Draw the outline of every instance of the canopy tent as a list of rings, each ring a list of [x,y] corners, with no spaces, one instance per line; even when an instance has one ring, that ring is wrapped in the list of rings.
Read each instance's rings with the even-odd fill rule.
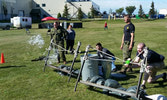
[[[55,20],[59,20],[59,19],[52,17],[46,17],[42,19],[42,21]]]

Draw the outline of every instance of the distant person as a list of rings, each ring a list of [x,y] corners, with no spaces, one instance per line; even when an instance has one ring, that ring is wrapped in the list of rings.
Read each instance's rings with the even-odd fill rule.
[[[48,23],[47,28],[48,28],[47,35],[50,35],[51,29],[50,25]]]
[[[25,26],[26,32],[26,34],[30,34],[29,27],[28,25]]]
[[[74,30],[72,29],[72,25],[69,25],[67,29],[67,33],[66,42],[66,49],[67,50],[70,48],[71,53],[73,53],[73,48],[75,40],[75,35],[76,35]],[[66,50],[66,53],[67,54],[68,53]]]
[[[141,87],[142,85],[143,90],[144,89],[146,88],[145,84],[147,83],[145,82],[152,83],[159,79],[159,78],[163,78],[163,81],[167,80],[166,79],[166,73],[161,74],[156,76],[157,72],[163,68],[165,67],[164,61],[165,57],[159,54],[152,50],[148,49],[145,49],[148,51],[144,51],[144,48],[147,46],[143,43],[139,43],[137,46],[137,54],[136,54],[137,56],[134,62],[137,63],[138,63],[140,64],[136,64],[132,65],[132,69],[134,67],[141,67],[140,63],[139,63],[140,59],[142,62],[145,56],[147,59],[147,65],[145,69],[144,76],[144,77]],[[144,53],[148,52],[147,55]]]
[[[107,22],[105,20],[104,29],[104,30],[108,29]]]
[[[64,63],[65,64],[66,64],[66,60],[64,46],[64,39],[66,39],[67,32],[64,28],[60,26],[60,22],[54,22],[54,28],[52,28],[51,32],[55,37],[55,41],[56,45],[59,45],[55,47],[59,49],[58,50],[60,53],[60,55],[58,55],[58,63],[60,63],[60,59],[61,57]]]
[[[114,54],[109,51],[108,49],[104,48],[103,47],[101,43],[97,43],[96,46],[97,51],[98,49],[97,53],[98,57],[100,58],[98,59],[105,59],[112,60],[111,65],[111,71],[114,72],[117,70],[115,64],[114,63],[116,59],[115,60]],[[100,53],[100,51],[101,51],[101,52]],[[102,53],[103,52],[105,53]],[[100,63],[99,62],[99,64],[100,64]]]
[[[134,35],[135,31],[135,26],[132,24],[131,19],[129,15],[125,15],[124,17],[124,21],[126,24],[124,27],[124,33],[122,37],[122,41],[120,49],[123,50],[123,60],[125,61],[129,58],[131,58],[131,55],[134,44],[134,40],[135,34]],[[124,67],[123,68],[122,72],[125,74],[127,70],[128,69]],[[132,71],[132,69],[130,68],[128,68],[129,71]]]

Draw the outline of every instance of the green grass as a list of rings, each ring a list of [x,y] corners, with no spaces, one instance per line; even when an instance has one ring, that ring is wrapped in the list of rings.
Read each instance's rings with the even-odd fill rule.
[[[84,100],[107,100],[112,99],[110,100],[120,99],[119,97],[111,96],[106,95],[96,91],[89,90],[87,86],[83,84],[79,83],[78,87],[76,92],[74,92],[74,87],[76,82],[76,78],[72,78],[70,83],[67,83],[68,77],[66,76],[61,76],[57,73],[51,68],[47,67],[45,72],[43,73],[44,61],[31,62],[31,60],[43,55],[45,49],[49,47],[50,36],[46,35],[47,29],[37,29],[37,24],[33,24],[33,28],[30,30],[32,34],[27,36],[24,29],[16,30],[18,29],[4,30],[0,30],[0,53],[4,53],[5,61],[7,61],[3,64],[0,64],[0,99],[4,100],[19,99],[25,99],[29,100],[34,99],[34,100],[38,99],[47,100],[79,100],[77,99]],[[120,49],[121,40],[123,32],[123,28],[125,24],[123,20],[115,20],[108,21],[108,30],[104,31],[103,26],[104,28],[104,20],[100,21],[83,21],[83,28],[75,29],[76,33],[76,39],[74,49],[77,45],[77,41],[81,41],[82,44],[80,50],[84,51],[86,46],[90,44],[93,48],[97,42],[101,42],[105,48],[107,48],[112,52],[119,58],[122,59],[122,52]],[[140,42],[145,42],[148,47],[167,57],[167,44],[166,46],[167,40],[167,19],[156,20],[152,21],[142,20],[135,20],[135,19],[131,21],[135,24],[136,30],[135,35],[135,39],[136,43],[132,53],[132,58],[134,58],[136,53],[136,45]],[[149,95],[154,94],[162,94],[166,96],[167,88],[167,82],[162,85],[162,86],[157,83],[153,84],[146,84],[147,88],[147,92]],[[129,79],[127,80],[117,80],[123,87],[127,88],[131,86],[137,85],[139,74],[137,71],[140,69],[134,69],[135,73],[128,73]],[[30,37],[37,34],[41,34],[45,42],[44,46],[41,48],[27,44]],[[66,56],[68,61],[67,65],[70,66],[74,56],[69,54]],[[81,65],[80,62],[75,62],[74,68],[78,69]],[[159,74],[167,71],[167,67],[161,71],[157,73]],[[123,64],[120,62],[116,62],[116,66]],[[80,54],[76,60],[80,60],[79,56],[84,54]],[[165,65],[167,62],[165,59]],[[160,78],[159,81],[163,81]],[[100,91],[100,89],[94,89]],[[95,53],[94,51],[90,53]]]

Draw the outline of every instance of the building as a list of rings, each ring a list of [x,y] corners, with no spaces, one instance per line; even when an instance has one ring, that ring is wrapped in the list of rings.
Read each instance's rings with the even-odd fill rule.
[[[159,11],[159,15],[160,14],[167,16],[167,9],[160,9]]]
[[[68,6],[70,16],[68,17],[75,18],[76,18],[77,12],[79,7],[80,8],[81,8],[85,16],[85,18],[88,14],[88,12],[90,12],[91,7],[95,7],[93,8],[100,12],[100,7],[95,3],[90,0],[33,0],[33,7],[32,7],[35,13],[35,10],[39,10],[40,8],[41,14],[40,12],[40,17],[42,18],[47,16],[51,16],[57,18],[58,13],[63,14],[65,4],[66,6],[67,4],[67,8]]]
[[[87,17],[88,13],[88,11],[89,13],[92,6],[95,10],[96,10],[100,12],[100,8],[97,4],[90,0],[0,0],[0,20],[5,20],[5,19],[9,20],[11,17],[18,16],[23,16],[30,17],[30,16],[35,20],[43,18],[47,16],[51,16],[57,18],[58,13],[64,14],[63,13],[64,7],[66,4],[69,10],[69,17],[72,18],[76,18],[77,16],[78,7],[79,8],[81,8],[84,14],[84,17]]]
[[[9,20],[11,17],[16,16],[30,16],[30,12],[32,8],[32,0],[0,0],[0,7],[1,5],[0,10],[0,20]]]

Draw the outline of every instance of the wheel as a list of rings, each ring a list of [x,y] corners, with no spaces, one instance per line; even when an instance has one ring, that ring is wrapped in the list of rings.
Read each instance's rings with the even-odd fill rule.
[[[8,24],[5,28],[6,30],[10,30],[10,26]]]

